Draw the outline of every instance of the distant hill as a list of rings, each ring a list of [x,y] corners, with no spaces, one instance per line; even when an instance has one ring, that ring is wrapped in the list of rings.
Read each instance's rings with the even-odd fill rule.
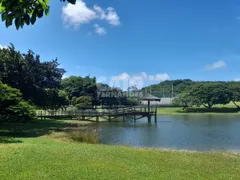
[[[172,88],[173,90],[173,97],[175,97],[185,90],[187,88],[197,83],[213,82],[217,82],[229,84],[232,83],[236,84],[240,84],[240,82],[228,81],[193,81],[189,79],[181,79],[177,80],[169,80],[161,82],[158,84],[156,84],[142,88],[143,91],[148,91],[149,93],[151,89],[151,94],[158,97],[172,97]]]
[[[151,88],[151,93],[156,96],[159,97],[172,97],[172,87],[173,89],[173,95],[174,97],[181,93],[183,91],[189,86],[193,85],[195,82],[189,79],[182,79],[178,80],[169,80],[161,82],[161,83],[149,86],[143,88],[142,90],[145,91],[147,90],[149,92]]]

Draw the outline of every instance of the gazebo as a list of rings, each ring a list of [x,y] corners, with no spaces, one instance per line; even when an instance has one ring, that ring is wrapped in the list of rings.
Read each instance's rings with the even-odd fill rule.
[[[140,98],[138,99],[142,101],[147,101],[148,103],[148,113],[150,113],[150,102],[152,101],[156,101],[160,102],[161,100],[161,99],[157,97],[150,94],[147,95]]]

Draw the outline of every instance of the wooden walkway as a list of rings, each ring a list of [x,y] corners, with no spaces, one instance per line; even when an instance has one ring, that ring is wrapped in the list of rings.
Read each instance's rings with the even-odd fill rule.
[[[66,118],[75,119],[73,118],[84,120],[89,120],[99,122],[100,118],[111,122],[115,120],[119,121],[120,120],[124,121],[129,120],[133,120],[135,121],[142,118],[147,117],[149,122],[150,122],[153,115],[155,119],[155,123],[157,120],[157,107],[152,107],[149,109],[145,106],[140,106],[142,107],[137,106],[139,107],[127,107],[123,108],[107,109],[85,109],[79,110],[65,111],[61,110],[53,111],[37,111],[37,117],[42,118],[40,119],[51,118],[59,119]]]

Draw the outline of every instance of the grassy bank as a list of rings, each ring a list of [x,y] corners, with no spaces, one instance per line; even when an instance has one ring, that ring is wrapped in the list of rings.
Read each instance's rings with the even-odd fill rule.
[[[1,125],[0,134],[0,160],[1,158],[0,169],[1,179],[37,179],[49,179],[53,180],[64,179],[102,179],[106,180],[119,179],[160,179],[183,180],[187,179],[200,180],[239,179],[240,158],[240,154],[220,153],[202,153],[184,152],[164,151],[148,149],[141,149],[119,146],[110,146],[95,144],[91,144],[77,143],[65,138],[66,136],[59,136],[59,130],[75,128],[79,130],[86,128],[85,124],[81,122],[58,121],[54,120],[40,121],[39,120],[34,122],[25,124],[17,124],[13,125],[9,124]],[[58,132],[54,133],[48,133],[54,130]]]
[[[183,109],[182,107],[160,107],[157,109],[157,113],[160,114],[168,115],[181,114],[192,114],[196,113],[209,114],[227,114],[225,113],[232,114],[240,114],[240,109],[237,109],[235,105],[232,103],[230,103],[226,105],[216,105],[209,109],[202,106],[200,107],[191,107]]]
[[[187,179],[200,180],[213,180],[240,179],[239,171],[240,165],[240,155],[224,153],[200,153],[182,152],[164,151],[145,149],[139,149],[124,147],[100,145],[81,144],[77,143],[63,142],[56,141],[46,137],[39,138],[27,138],[29,139],[20,138],[18,143],[0,144],[0,173],[2,179],[57,179],[103,179],[107,180],[118,179],[160,179],[183,180]]]

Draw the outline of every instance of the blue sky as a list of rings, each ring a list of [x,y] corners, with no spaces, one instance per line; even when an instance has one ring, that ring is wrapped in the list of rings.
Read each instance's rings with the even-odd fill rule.
[[[153,0],[149,1],[143,0],[134,1],[124,0],[85,0],[83,1],[79,0],[75,6],[71,6],[56,0],[50,2],[51,8],[50,15],[39,20],[36,24],[17,31],[14,27],[6,28],[2,22],[0,24],[0,42],[1,46],[5,46],[12,42],[18,50],[25,51],[31,49],[42,56],[41,60],[50,60],[58,57],[60,63],[67,71],[66,76],[75,75],[88,75],[95,76],[107,83],[116,85],[120,81],[124,81],[130,78],[130,83],[135,84],[146,85],[156,83],[166,79],[180,79],[187,78],[195,80],[240,80],[240,75],[239,71],[240,63],[240,2],[236,0],[200,0]]]

